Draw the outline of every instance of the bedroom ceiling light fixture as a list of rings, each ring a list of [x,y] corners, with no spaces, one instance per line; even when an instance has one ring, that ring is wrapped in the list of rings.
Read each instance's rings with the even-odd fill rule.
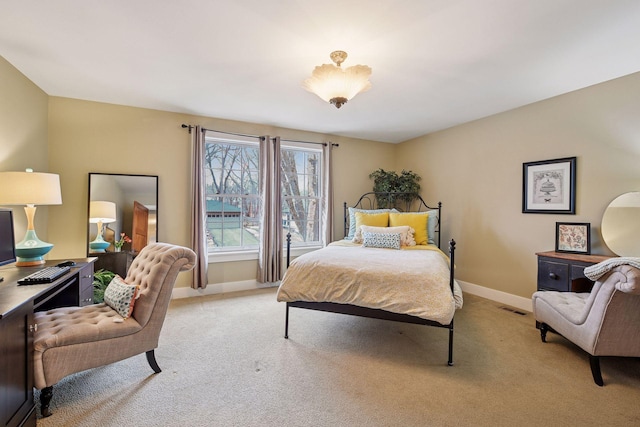
[[[369,79],[372,71],[370,67],[366,65],[357,65],[342,69],[341,64],[348,56],[346,52],[342,51],[334,51],[329,56],[336,65],[330,64],[324,64],[320,66],[316,66],[309,78],[304,81],[303,85],[305,89],[315,94],[322,99],[334,105],[339,108],[358,94],[372,88]]]

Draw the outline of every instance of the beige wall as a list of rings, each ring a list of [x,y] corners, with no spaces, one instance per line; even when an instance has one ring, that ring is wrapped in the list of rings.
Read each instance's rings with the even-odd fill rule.
[[[31,168],[37,172],[48,172],[47,120],[48,98],[46,94],[3,58],[0,58],[0,171],[23,171],[27,168]],[[48,207],[42,206],[37,208],[35,220],[35,225],[38,237],[48,242],[47,224],[48,220],[48,212],[59,208],[58,206]],[[22,207],[12,206],[14,213],[15,231],[17,242],[23,239],[26,229],[26,217]],[[11,185],[3,182],[0,185]]]
[[[396,169],[411,169],[422,175],[423,195],[427,201],[443,201],[444,238],[455,238],[458,244],[456,259],[458,277],[464,281],[528,298],[536,289],[537,262],[535,252],[555,249],[555,222],[588,222],[592,224],[592,253],[610,254],[600,237],[600,222],[607,204],[622,192],[640,191],[640,73],[618,79],[415,139],[398,145]],[[522,214],[522,163],[559,158],[577,156],[577,215]]]
[[[190,176],[190,135],[180,124],[199,124],[207,128],[231,132],[260,135],[278,135],[287,139],[321,142],[331,141],[340,145],[334,152],[336,237],[342,237],[342,201],[350,202],[361,193],[369,190],[373,186],[367,175],[378,167],[393,168],[395,161],[393,145],[247,123],[192,116],[181,114],[56,97],[51,97],[49,103],[49,164],[51,171],[60,174],[64,201],[62,206],[51,210],[49,221],[50,241],[55,244],[50,258],[72,258],[86,255],[88,173],[92,172],[159,175],[158,225],[160,241],[189,246]],[[211,264],[209,271],[209,283],[237,282],[255,279],[257,264],[254,260]],[[188,286],[190,276],[181,274],[177,286]]]
[[[200,124],[208,128],[242,133],[279,135],[287,139],[339,142],[334,156],[335,190],[335,235],[342,238],[342,201],[353,202],[358,195],[371,189],[370,172],[377,169],[410,169],[422,175],[423,197],[430,203],[442,201],[444,205],[443,238],[454,237],[458,241],[457,274],[461,280],[528,298],[535,289],[536,271],[535,252],[554,249],[555,221],[590,222],[593,226],[593,253],[610,253],[600,240],[599,223],[606,205],[620,193],[640,190],[639,160],[640,156],[640,73],[625,77],[396,145],[373,142],[253,124],[48,96],[0,56],[0,170],[21,170],[27,167],[61,174],[63,205],[37,208],[36,225],[39,236],[55,244],[50,258],[83,257],[86,253],[87,181],[89,172],[124,173],[159,175],[159,232],[161,241],[189,245],[189,163],[190,135],[179,126],[183,123]],[[577,156],[577,215],[521,214],[522,162]],[[212,263],[210,270],[210,284],[255,279],[256,262]],[[21,238],[26,227],[23,212],[16,214],[16,237]],[[182,274],[178,286],[187,286],[190,278]]]

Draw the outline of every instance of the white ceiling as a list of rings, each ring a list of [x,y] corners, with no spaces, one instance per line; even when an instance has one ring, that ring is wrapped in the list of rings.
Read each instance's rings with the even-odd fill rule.
[[[3,0],[0,6],[0,54],[50,96],[68,97],[244,121],[387,142],[398,142],[625,75],[640,71],[640,0],[278,0],[105,0]],[[343,66],[365,64],[373,68],[371,91],[360,94],[338,110],[302,88],[302,82],[317,64],[330,63],[329,53],[334,50],[345,50],[350,54]]]

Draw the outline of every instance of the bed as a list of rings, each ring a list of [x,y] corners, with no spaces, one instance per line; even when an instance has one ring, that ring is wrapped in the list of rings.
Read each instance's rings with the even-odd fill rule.
[[[286,303],[285,338],[289,338],[289,309],[293,307],[445,328],[449,330],[448,365],[453,365],[454,312],[463,306],[462,293],[454,277],[455,241],[449,241],[449,256],[440,250],[441,203],[436,207],[429,207],[419,195],[402,193],[365,193],[352,208],[344,204],[345,239],[334,242],[319,250],[305,254],[290,262],[290,237],[287,238],[287,270],[278,289],[277,300]]]

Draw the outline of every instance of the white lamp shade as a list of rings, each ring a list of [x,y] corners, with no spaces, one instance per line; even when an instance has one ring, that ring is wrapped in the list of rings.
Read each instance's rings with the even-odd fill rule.
[[[116,204],[112,202],[106,201],[91,201],[89,211],[89,223],[110,223],[116,221]]]
[[[372,88],[369,79],[372,71],[370,67],[363,65],[352,66],[344,69],[331,64],[323,64],[323,65],[315,67],[310,78],[304,81],[303,86],[309,91],[316,94],[322,99],[328,102],[332,99],[338,97],[343,97],[350,100],[358,94]]]
[[[59,175],[47,173],[27,172],[0,172],[0,205],[58,205],[62,203]]]

